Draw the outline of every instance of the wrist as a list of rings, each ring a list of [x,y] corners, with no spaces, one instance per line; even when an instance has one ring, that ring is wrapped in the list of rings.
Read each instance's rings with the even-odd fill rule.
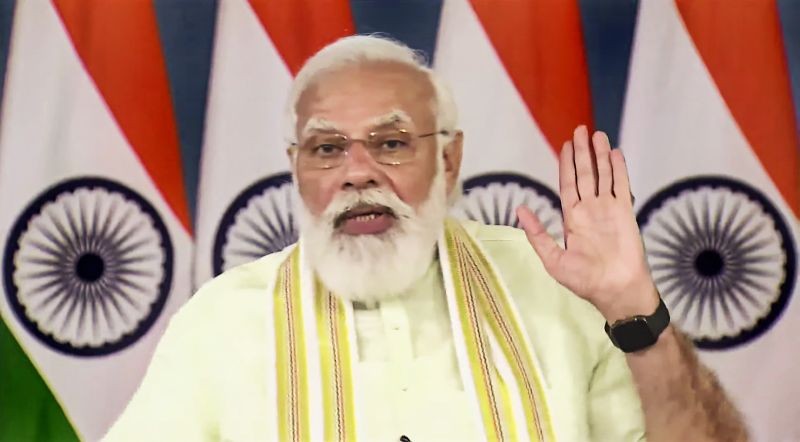
[[[616,322],[611,325],[607,322],[604,328],[606,333],[614,345],[625,353],[635,353],[651,347],[657,343],[661,335],[669,325],[670,321],[669,311],[661,299],[653,313],[647,314],[643,314],[630,316]]]
[[[660,299],[656,286],[650,281],[639,284],[633,284],[627,289],[611,297],[609,302],[602,304],[595,304],[595,308],[600,312],[609,324],[613,324],[618,321],[641,315],[650,315],[657,309]]]

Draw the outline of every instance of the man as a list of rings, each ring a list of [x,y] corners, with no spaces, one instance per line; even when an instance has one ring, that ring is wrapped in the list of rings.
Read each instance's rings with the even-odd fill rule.
[[[650,276],[634,217],[624,158],[600,131],[590,136],[582,125],[561,149],[560,188],[565,224],[566,250],[550,238],[534,214],[524,207],[517,212],[525,231],[446,219],[449,198],[456,191],[464,135],[457,129],[455,106],[445,88],[408,47],[381,38],[359,36],[336,41],[311,58],[297,76],[288,107],[292,138],[289,157],[299,193],[300,242],[295,246],[227,272],[204,286],[171,321],[141,387],[106,439],[111,440],[641,440],[745,440],[742,421],[710,373],[698,363],[690,344],[672,327]]]

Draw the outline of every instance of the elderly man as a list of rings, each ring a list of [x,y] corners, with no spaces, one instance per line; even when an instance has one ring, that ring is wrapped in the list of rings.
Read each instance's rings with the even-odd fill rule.
[[[528,208],[517,211],[525,231],[447,219],[449,196],[456,194],[463,139],[451,97],[437,78],[408,47],[381,38],[356,36],[337,41],[310,58],[295,80],[289,108],[293,140],[288,151],[299,194],[300,239],[297,245],[232,270],[207,283],[171,321],[139,391],[106,438],[110,440],[604,440],[745,440],[742,422],[711,374],[699,364],[690,345],[673,327],[650,277],[633,212],[624,158],[601,131],[590,135],[580,126],[560,152],[560,192],[565,223],[566,248],[559,247]]]

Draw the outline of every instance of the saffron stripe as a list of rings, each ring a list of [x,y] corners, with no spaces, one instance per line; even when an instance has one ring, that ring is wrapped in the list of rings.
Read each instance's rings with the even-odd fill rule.
[[[54,0],[53,3],[69,35],[72,44],[125,138],[168,205],[187,233],[192,231],[183,180],[178,133],[157,24],[154,2],[144,1],[63,0]]]
[[[579,124],[592,125],[592,110],[588,71],[585,53],[578,0],[520,0],[516,1],[470,0],[471,5],[504,68],[534,120],[555,152],[559,153],[563,140],[571,138],[573,129]]]
[[[290,72],[295,75],[306,60],[324,46],[340,38],[355,33],[355,28],[348,0],[299,0],[287,1],[249,0],[250,6],[278,51]]]
[[[789,73],[776,0],[766,0],[747,2],[734,6],[721,2],[711,2],[676,0],[676,6],[694,44],[732,115],[755,153],[796,217],[800,215],[800,191],[798,187],[798,171],[800,164],[798,153],[798,129],[795,122]]]

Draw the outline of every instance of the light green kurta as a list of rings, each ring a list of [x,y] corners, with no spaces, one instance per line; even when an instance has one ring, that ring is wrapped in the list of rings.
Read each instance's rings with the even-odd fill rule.
[[[265,362],[274,345],[266,339],[268,288],[287,253],[279,252],[227,272],[205,285],[172,319],[138,392],[108,435],[108,441],[270,440],[275,434],[266,417],[276,414],[274,370]],[[591,305],[565,290],[547,275],[521,230],[470,223],[464,225],[479,240],[501,274],[516,303],[542,369],[550,407],[559,441],[630,441],[643,439],[644,427],[640,404],[622,353],[612,346],[603,330],[604,321]],[[356,402],[366,440],[395,441],[404,434],[414,441],[451,441],[482,440],[459,376],[438,261],[412,289],[397,298],[369,308],[355,309],[359,361],[353,369],[358,388]]]

